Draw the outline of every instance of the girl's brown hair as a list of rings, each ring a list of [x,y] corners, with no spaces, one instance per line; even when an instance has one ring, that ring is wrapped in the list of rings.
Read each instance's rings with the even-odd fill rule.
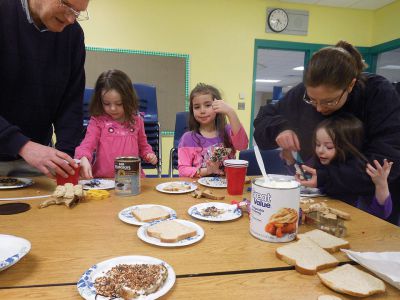
[[[340,41],[333,47],[327,47],[318,51],[312,56],[305,73],[304,82],[305,86],[315,87],[323,85],[343,90],[347,88],[353,79],[356,78],[361,84],[365,81],[365,77],[362,74],[363,70],[367,67],[359,51],[352,45],[344,41]]]
[[[314,150],[316,146],[316,132],[320,129],[325,129],[327,133],[332,140],[336,150],[335,160],[339,162],[345,162],[348,157],[352,156],[364,163],[368,162],[367,158],[361,153],[364,142],[364,130],[363,123],[359,119],[352,115],[347,113],[343,113],[334,115],[326,119],[319,123],[315,130],[313,140]]]
[[[134,89],[131,81],[127,74],[119,70],[114,69],[103,72],[99,77],[96,82],[93,95],[89,107],[89,111],[92,116],[98,116],[106,114],[103,108],[102,95],[110,90],[114,90],[120,95],[124,110],[125,120],[131,124],[134,124],[133,114],[134,115],[138,113],[139,103],[138,97]]]
[[[219,100],[222,99],[220,92],[215,87],[203,83],[199,83],[190,93],[189,120],[189,129],[195,133],[200,134],[200,123],[195,119],[193,109],[193,98],[199,95],[210,95],[214,101],[215,99]],[[214,122],[216,129],[218,132],[219,136],[223,141],[224,147],[232,148],[232,144],[228,135],[225,129],[227,123],[226,118],[224,114],[217,113]],[[197,143],[200,147],[200,140],[197,139],[195,135],[192,136],[197,140]]]

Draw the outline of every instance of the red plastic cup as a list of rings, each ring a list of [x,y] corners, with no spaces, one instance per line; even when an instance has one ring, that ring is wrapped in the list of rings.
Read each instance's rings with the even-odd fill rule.
[[[244,186],[246,173],[247,171],[248,161],[234,159],[224,160],[225,171],[227,182],[227,190],[229,195],[242,195]]]
[[[72,183],[73,185],[77,185],[79,180],[80,168],[80,160],[76,160],[75,158],[75,162],[79,165],[77,166],[79,167],[75,168],[75,174],[73,175],[69,175],[69,173],[67,178],[65,178],[58,174],[56,174],[56,179],[57,185],[63,185],[66,183]]]

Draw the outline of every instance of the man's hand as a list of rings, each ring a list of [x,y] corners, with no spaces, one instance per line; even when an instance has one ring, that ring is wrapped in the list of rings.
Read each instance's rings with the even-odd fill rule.
[[[284,130],[277,136],[276,140],[275,140],[278,145],[278,146],[284,150],[293,151],[299,151],[300,149],[300,144],[297,136],[295,132],[291,130]]]
[[[79,167],[74,160],[67,154],[56,149],[30,141],[20,149],[19,155],[30,165],[36,168],[40,171],[45,175],[52,178],[54,177],[54,174],[58,174],[65,178],[67,178],[69,174],[74,176],[75,170],[73,169]]]

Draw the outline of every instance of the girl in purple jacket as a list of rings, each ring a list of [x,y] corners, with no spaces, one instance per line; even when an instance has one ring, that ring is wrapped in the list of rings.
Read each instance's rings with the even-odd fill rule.
[[[225,175],[222,169],[222,161],[226,158],[231,158],[235,156],[235,151],[247,149],[248,139],[246,132],[242,126],[234,109],[222,100],[220,93],[215,87],[206,84],[200,83],[191,91],[190,98],[190,106],[189,127],[191,131],[185,133],[181,138],[178,149],[178,166],[179,176],[188,177],[200,177],[213,175]],[[229,125],[227,125],[226,116],[228,117]]]
[[[357,160],[360,168],[365,168],[366,172],[370,177],[375,186],[375,195],[359,195],[357,199],[344,199],[346,202],[366,211],[383,219],[387,219],[392,211],[392,199],[389,190],[387,179],[393,163],[384,158],[382,166],[377,160],[373,161],[374,166],[370,164],[364,155],[360,152],[364,142],[364,130],[362,122],[357,118],[350,114],[338,114],[326,119],[319,124],[314,132],[313,143],[316,157],[322,168],[330,164],[344,163],[350,159]],[[307,166],[303,165],[303,169],[313,175],[310,180],[299,180],[302,185],[313,187],[317,186],[316,170]]]

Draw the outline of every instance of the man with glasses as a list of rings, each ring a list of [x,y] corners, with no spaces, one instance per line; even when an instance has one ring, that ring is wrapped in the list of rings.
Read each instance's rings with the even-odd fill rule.
[[[0,7],[0,171],[0,175],[14,176],[23,174],[30,175],[42,173],[50,177],[57,173],[67,178],[67,173],[73,175],[76,164],[72,158],[82,132],[82,102],[85,83],[84,63],[85,57],[84,35],[81,27],[77,21],[87,20],[89,17],[87,12],[88,0],[0,0]],[[54,127],[56,138],[55,148],[50,147]]]
[[[362,121],[366,133],[365,142],[361,151],[366,158],[371,162],[376,159],[382,164],[385,158],[393,162],[392,168],[388,180],[394,206],[390,221],[400,226],[400,98],[389,81],[379,75],[363,73],[365,66],[360,53],[351,44],[341,41],[334,47],[324,48],[314,54],[306,70],[304,82],[293,88],[277,104],[269,104],[261,108],[254,122],[254,137],[259,147],[265,149],[281,147],[282,151],[282,156],[289,164],[294,161],[291,151],[299,151],[302,157],[308,165],[315,167],[312,178],[308,181],[300,181],[305,186],[322,188],[328,195],[351,203],[360,196],[374,196],[374,185],[365,170],[366,164],[360,162],[353,158],[348,160],[344,163],[336,163],[323,166],[313,160],[315,149],[312,148],[312,138],[314,130],[319,122],[334,115],[342,113],[350,113]]]

